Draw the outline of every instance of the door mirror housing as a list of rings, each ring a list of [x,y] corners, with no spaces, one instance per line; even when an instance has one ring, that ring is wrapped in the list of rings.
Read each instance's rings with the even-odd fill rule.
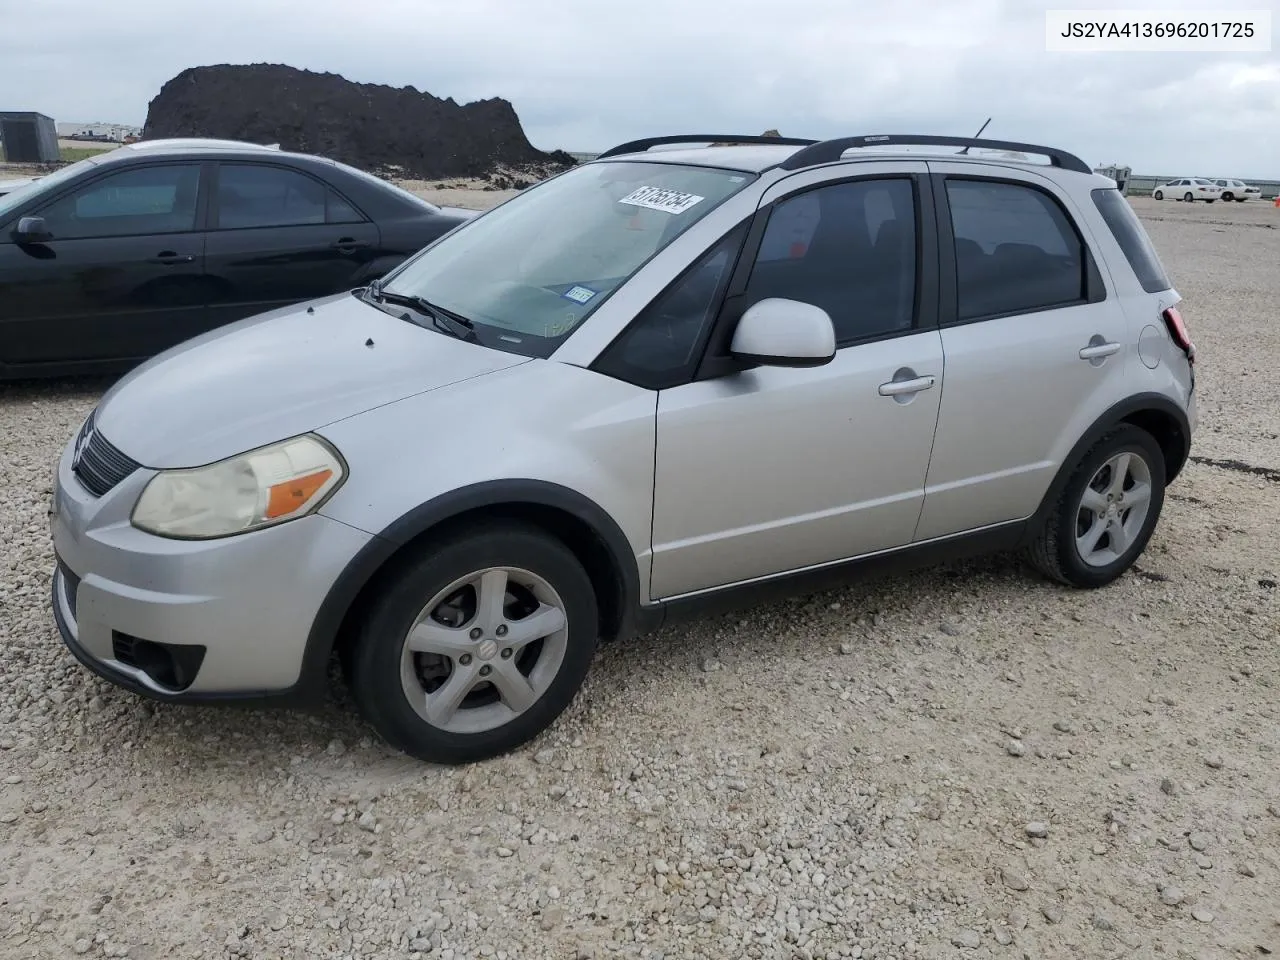
[[[737,324],[729,349],[734,358],[742,362],[771,366],[798,367],[816,367],[829,363],[836,354],[836,339],[832,320],[825,310],[810,304],[784,298],[769,298],[757,302],[745,311]]]
[[[14,239],[19,243],[42,243],[52,239],[52,234],[49,232],[44,218],[36,216],[29,216],[20,218],[13,232]]]

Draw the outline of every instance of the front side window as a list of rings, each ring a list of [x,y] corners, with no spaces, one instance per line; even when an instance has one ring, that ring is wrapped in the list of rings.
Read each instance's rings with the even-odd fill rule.
[[[962,320],[1038,311],[1085,300],[1087,259],[1082,241],[1064,210],[1050,195],[1033,187],[1006,182],[950,179],[946,185],[953,229],[957,282],[957,318]]]
[[[546,356],[641,266],[754,178],[750,173],[655,162],[635,161],[589,163],[538,185],[449,234],[388,275],[383,289],[389,294],[422,298],[473,323],[480,342],[530,356]]]
[[[909,179],[851,181],[824,186],[781,200],[772,209],[746,289],[746,306],[767,298],[793,299],[823,308],[831,318],[839,345],[910,330],[914,314],[917,260],[914,185]]]
[[[45,219],[46,227],[55,239],[70,239],[157,234],[192,231],[195,227],[200,168],[197,164],[174,164],[134,168],[109,175],[57,200],[36,213]]]

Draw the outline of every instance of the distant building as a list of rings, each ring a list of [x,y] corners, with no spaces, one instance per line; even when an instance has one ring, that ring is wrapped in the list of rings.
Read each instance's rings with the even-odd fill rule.
[[[36,163],[57,163],[59,156],[54,120],[44,115],[33,111],[0,113],[0,141],[4,146],[4,159],[9,162]]]
[[[97,141],[104,142],[124,143],[130,138],[135,138],[141,136],[141,128],[135,126],[102,122],[89,123],[59,122],[56,126],[59,138]]]

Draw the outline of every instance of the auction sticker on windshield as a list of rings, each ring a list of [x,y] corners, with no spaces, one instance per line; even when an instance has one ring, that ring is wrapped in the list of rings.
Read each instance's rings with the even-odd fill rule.
[[[651,186],[642,186],[617,202],[621,203],[656,210],[672,214],[679,214],[683,213],[704,199],[702,196]]]

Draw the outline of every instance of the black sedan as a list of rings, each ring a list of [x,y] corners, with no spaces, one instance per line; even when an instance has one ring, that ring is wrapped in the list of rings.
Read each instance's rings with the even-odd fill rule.
[[[286,305],[364,285],[470,217],[473,211],[435,206],[379,178],[331,160],[233,141],[160,140],[139,142],[69,165],[0,197],[0,379],[121,372],[182,341],[223,324]]]

